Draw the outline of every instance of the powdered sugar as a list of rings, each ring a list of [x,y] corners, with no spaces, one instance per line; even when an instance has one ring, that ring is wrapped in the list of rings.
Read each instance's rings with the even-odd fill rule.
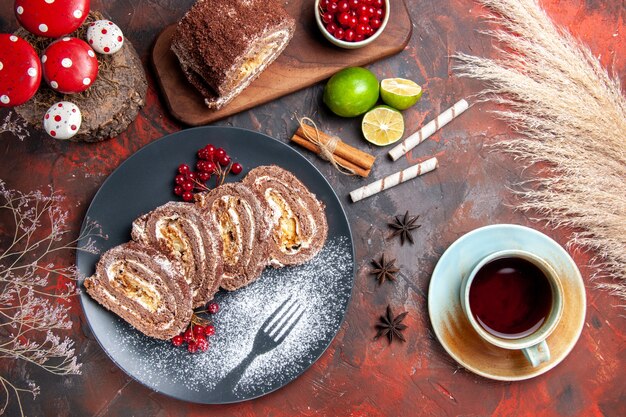
[[[184,349],[172,346],[169,342],[148,338],[120,320],[114,333],[108,335],[114,347],[108,352],[117,363],[136,379],[161,392],[183,399],[210,403],[235,401],[258,396],[284,385],[298,375],[320,355],[335,335],[341,323],[352,288],[354,261],[348,237],[330,238],[320,253],[309,262],[301,266],[278,269],[267,268],[256,282],[235,292],[219,292],[216,298],[221,310],[213,318],[217,333],[209,339],[210,347],[207,352],[190,354]],[[266,319],[291,295],[305,310],[301,320],[278,347],[263,355],[249,357],[256,334]],[[240,382],[233,388],[225,389],[222,379],[237,367],[239,372],[229,378]],[[243,360],[251,361],[248,367],[238,366]],[[200,398],[196,393],[204,394]]]

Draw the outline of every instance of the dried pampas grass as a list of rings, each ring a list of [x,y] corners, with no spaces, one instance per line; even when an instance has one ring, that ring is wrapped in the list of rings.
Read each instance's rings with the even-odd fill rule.
[[[490,59],[462,54],[455,56],[460,61],[456,68],[459,75],[484,81],[488,88],[481,93],[482,97],[504,105],[505,110],[496,111],[497,115],[506,121],[519,136],[499,143],[495,147],[527,162],[528,167],[542,162],[541,167],[548,167],[538,177],[522,184],[520,210],[535,212],[554,227],[565,226],[574,230],[570,243],[589,249],[598,255],[593,260],[598,276],[609,278],[600,284],[626,300],[626,103],[617,78],[611,78],[589,49],[564,30],[556,27],[535,0],[478,0],[495,13],[488,18],[500,28],[486,32],[500,43],[498,59]]]

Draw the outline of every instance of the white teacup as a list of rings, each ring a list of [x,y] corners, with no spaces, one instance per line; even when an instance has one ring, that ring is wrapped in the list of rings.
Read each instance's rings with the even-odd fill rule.
[[[460,295],[462,307],[469,321],[476,332],[487,342],[504,349],[521,350],[530,363],[535,367],[550,360],[550,351],[546,341],[547,337],[552,333],[557,326],[561,317],[563,309],[563,290],[562,285],[555,271],[546,261],[531,253],[520,250],[504,250],[492,254],[482,259],[462,281]],[[471,309],[470,302],[470,291],[477,274],[489,263],[506,258],[510,259],[517,258],[530,262],[542,272],[550,286],[551,294],[551,303],[549,311],[541,324],[533,331],[518,338],[497,336],[495,332],[490,332],[479,323]]]

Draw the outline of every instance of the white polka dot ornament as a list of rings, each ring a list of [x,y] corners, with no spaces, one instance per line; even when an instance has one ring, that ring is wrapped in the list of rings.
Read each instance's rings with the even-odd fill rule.
[[[90,0],[15,0],[15,14],[20,24],[27,30],[35,35],[53,38],[59,37],[71,33],[80,27],[89,13],[90,7]]]
[[[43,65],[43,76],[47,83],[56,91],[66,94],[80,93],[90,87],[97,77],[98,71],[98,63],[96,55],[90,46],[85,42],[77,38],[64,37],[50,44],[43,53],[41,57],[41,61]]]
[[[45,130],[52,138],[63,140],[69,139],[75,135],[81,127],[82,117],[80,109],[73,103],[64,101],[53,104],[44,115],[43,125]]]
[[[33,47],[26,41],[18,36],[7,34],[0,34],[0,107],[9,107],[18,106],[28,101],[36,92],[40,84],[42,71],[41,65],[37,54]]]
[[[124,37],[120,28],[114,23],[108,20],[99,20],[90,23],[86,34],[86,38],[90,46],[98,53],[108,55],[116,53],[122,48],[124,41]]]

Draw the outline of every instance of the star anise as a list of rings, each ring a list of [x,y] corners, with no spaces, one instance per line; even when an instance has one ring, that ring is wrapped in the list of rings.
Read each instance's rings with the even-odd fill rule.
[[[386,280],[391,281],[395,281],[396,277],[395,274],[400,271],[395,265],[395,259],[389,260],[385,258],[385,253],[383,253],[379,261],[373,259],[372,262],[375,268],[369,274],[375,274],[380,286]]]
[[[381,337],[387,337],[390,345],[394,338],[398,339],[404,342],[406,341],[401,332],[407,328],[407,326],[401,323],[409,312],[404,312],[394,317],[390,306],[388,304],[386,312],[386,315],[381,316],[375,327],[378,329],[374,340],[375,340]]]
[[[388,223],[389,227],[391,227],[395,231],[391,234],[390,239],[396,236],[400,236],[401,244],[403,245],[407,239],[411,244],[415,243],[411,233],[414,229],[421,227],[421,225],[415,223],[420,216],[409,216],[408,209],[403,217],[400,215],[395,216],[395,221],[392,223]]]

